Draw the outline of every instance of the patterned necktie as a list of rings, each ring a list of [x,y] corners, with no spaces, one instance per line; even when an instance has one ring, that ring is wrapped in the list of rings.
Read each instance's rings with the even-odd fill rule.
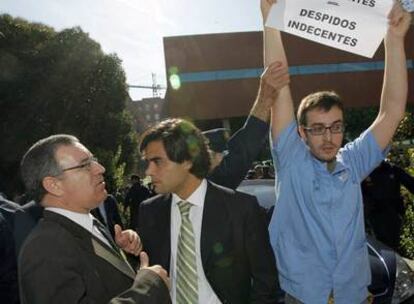
[[[192,205],[185,201],[180,201],[178,205],[181,215],[181,225],[178,238],[177,253],[177,265],[176,294],[176,304],[193,304],[198,303],[198,288],[197,271],[195,245],[193,227],[189,217],[189,212]]]
[[[93,224],[101,233],[108,241],[113,250],[120,259],[124,261],[133,272],[135,272],[134,270],[129,263],[127,258],[123,251],[118,246],[115,242],[107,227],[104,225],[98,220],[94,218],[93,220]]]
[[[106,226],[103,225],[99,220],[95,219],[93,219],[93,224],[101,233],[109,243],[114,250],[117,254],[117,255],[121,256],[120,250],[116,243],[115,242]]]

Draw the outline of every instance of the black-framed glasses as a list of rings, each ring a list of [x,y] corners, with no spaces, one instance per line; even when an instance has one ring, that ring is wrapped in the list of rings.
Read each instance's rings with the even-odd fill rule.
[[[304,129],[312,135],[325,135],[328,129],[332,134],[339,134],[344,132],[345,128],[343,122],[336,122],[328,126],[326,126],[322,124],[316,124],[311,127],[303,127]]]
[[[63,169],[62,168],[62,172],[78,169],[84,169],[88,170],[90,169],[93,162],[98,163],[98,159],[95,157],[91,157],[89,158],[80,164],[78,165]]]

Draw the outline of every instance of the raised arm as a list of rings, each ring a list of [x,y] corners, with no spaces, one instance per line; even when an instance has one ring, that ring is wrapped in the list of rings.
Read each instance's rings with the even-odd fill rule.
[[[253,116],[258,119],[264,122],[268,123],[270,118],[270,111],[281,89],[289,84],[290,79],[289,78],[288,69],[286,64],[283,65],[280,61],[274,64],[274,68],[272,69],[265,65],[265,70],[261,76],[259,91],[255,101],[250,112],[249,117]]]
[[[271,109],[271,130],[273,139],[277,138],[282,130],[295,118],[293,102],[291,95],[289,86],[285,85],[279,92]],[[264,35],[263,39],[264,43],[264,65],[272,71],[276,72],[278,67],[282,66],[286,67],[288,65],[283,45],[280,33],[278,30],[264,26]],[[265,23],[271,7],[277,0],[261,0],[261,7],[263,22],[263,26]],[[273,86],[271,77],[269,77],[268,85]]]
[[[274,69],[271,74],[269,69],[265,70],[261,77],[259,91],[256,100],[249,116],[244,126],[235,133],[230,139],[228,143],[228,154],[224,156],[220,164],[210,172],[208,179],[220,185],[233,189],[237,188],[244,178],[251,167],[252,163],[257,157],[268,135],[268,122],[270,113],[270,109],[276,99],[280,89],[289,83],[289,77],[286,66],[278,65],[276,63]],[[267,85],[268,82],[272,82],[272,86]]]
[[[396,4],[389,15],[389,28],[384,41],[385,49],[385,63],[384,76],[379,113],[376,119],[370,127],[380,147],[384,150],[390,142],[400,122],[404,115],[407,101],[408,86],[406,60],[404,45],[404,39],[409,27],[411,18],[409,13],[402,10],[399,4]]]

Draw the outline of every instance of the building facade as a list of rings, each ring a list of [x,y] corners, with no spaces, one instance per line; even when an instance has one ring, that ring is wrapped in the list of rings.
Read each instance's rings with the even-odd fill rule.
[[[164,47],[167,77],[174,81],[168,83],[166,98],[166,114],[171,117],[186,117],[196,121],[220,119],[224,120],[234,117],[246,116],[256,97],[260,76],[263,70],[263,48],[262,32],[233,33],[170,37],[164,38]],[[299,103],[301,98],[312,92],[322,90],[334,90],[342,96],[347,107],[364,107],[379,104],[384,64],[384,47],[380,47],[372,59],[351,54],[290,35],[282,33],[290,68],[292,93],[295,103]],[[414,27],[410,28],[406,42],[407,62],[409,70],[409,103],[414,104]]]

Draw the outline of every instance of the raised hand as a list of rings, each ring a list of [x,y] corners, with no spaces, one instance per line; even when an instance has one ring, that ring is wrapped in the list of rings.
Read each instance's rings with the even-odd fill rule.
[[[261,76],[259,97],[259,101],[267,103],[271,105],[274,103],[281,88],[282,88],[290,83],[290,79],[288,71],[288,67],[281,62],[277,61],[272,63],[266,68]]]
[[[170,280],[167,272],[162,266],[158,265],[149,266],[149,258],[146,252],[142,251],[140,254],[140,270],[145,269],[151,270],[161,277],[161,278],[165,283],[169,290],[171,286],[170,284]]]
[[[276,3],[277,0],[261,0],[261,9],[263,21],[263,23],[265,23],[267,19],[271,6]]]
[[[397,37],[404,37],[409,28],[411,20],[411,15],[402,8],[400,3],[397,1],[394,5],[390,12],[388,16],[389,24],[389,26],[387,36],[391,35]]]
[[[124,230],[122,230],[121,226],[117,224],[114,226],[115,234],[115,241],[120,248],[126,252],[134,255],[137,256],[139,255],[142,249],[142,244],[138,234],[134,231],[130,229]]]

